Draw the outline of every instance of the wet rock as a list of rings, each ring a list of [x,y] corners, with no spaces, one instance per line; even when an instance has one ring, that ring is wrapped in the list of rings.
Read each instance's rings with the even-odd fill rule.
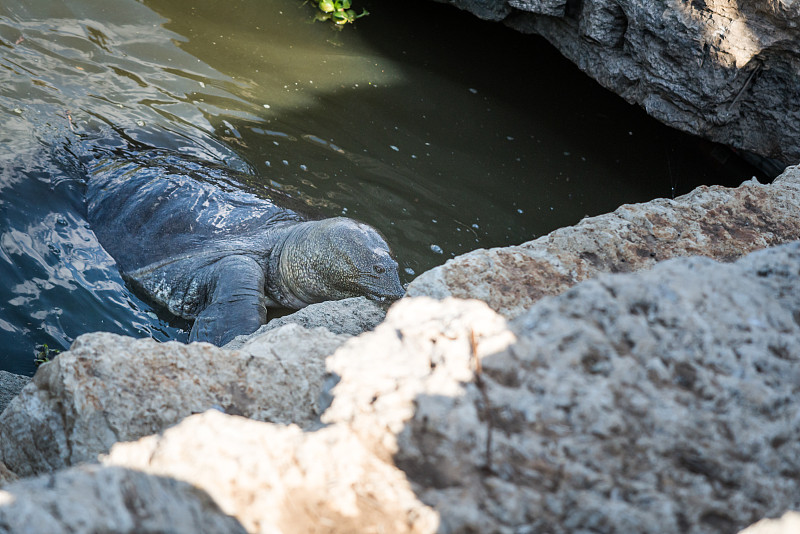
[[[800,4],[789,2],[741,2],[737,0],[705,0],[673,3],[644,0],[584,0],[576,3],[553,0],[448,0],[453,4],[482,18],[501,21],[520,31],[542,35],[581,69],[604,86],[632,103],[642,106],[651,116],[675,128],[788,163],[800,161],[800,56],[797,28],[800,23]]]
[[[341,426],[305,433],[295,426],[282,426],[252,421],[211,411],[190,417],[161,435],[144,438],[136,442],[115,445],[103,462],[107,465],[122,466],[184,481],[208,493],[225,512],[236,516],[250,533],[299,533],[317,532],[334,533],[373,532],[410,533],[432,532],[436,530],[437,515],[417,499],[403,473],[393,466],[382,462],[369,452],[349,430]]]
[[[238,336],[223,347],[227,349],[237,349],[249,340],[257,337],[266,332],[287,324],[295,323],[307,329],[323,327],[333,333],[354,336],[373,329],[382,321],[386,313],[385,309],[364,297],[358,297],[334,301],[329,301],[311,305],[291,314],[271,320],[252,334],[245,336]]]
[[[134,339],[106,333],[89,334],[79,337],[68,351],[40,367],[33,380],[0,416],[0,460],[17,473],[24,476],[58,469],[81,462],[90,462],[118,441],[127,441],[158,432],[189,415],[213,408],[259,420],[313,425],[318,417],[318,399],[324,372],[324,358],[335,350],[346,338],[321,329],[310,331],[292,323],[254,339],[240,351],[226,351],[205,343],[160,343],[147,339]]]
[[[324,422],[348,425],[371,451],[404,470],[421,500],[435,508],[441,517],[440,532],[577,532],[650,532],[655,524],[661,533],[735,532],[762,517],[775,516],[797,505],[800,492],[800,404],[800,323],[800,242],[753,253],[735,263],[725,264],[706,258],[680,258],[660,263],[648,272],[599,276],[556,297],[544,299],[509,324],[478,301],[406,299],[397,303],[377,329],[346,344],[329,360],[329,368],[341,377]]]
[[[119,534],[158,533],[245,533],[244,528],[233,518],[220,511],[218,506],[203,492],[187,483],[116,467],[86,466],[36,478],[23,480],[5,487],[0,492],[0,533],[92,534],[102,532],[111,532]]]
[[[786,513],[778,519],[764,519],[739,532],[739,534],[795,534],[800,532],[800,513],[792,511]]]
[[[14,398],[31,379],[25,376],[15,374],[0,370],[0,413],[2,413],[11,400]]]
[[[408,296],[476,298],[487,302],[491,308],[509,318],[517,317],[543,296],[559,294],[575,284],[604,272],[624,272],[650,268],[659,261],[678,256],[701,255],[724,261],[731,261],[751,251],[800,239],[800,166],[790,168],[769,186],[749,180],[737,188],[709,187],[704,186],[674,200],[658,199],[646,203],[622,206],[612,213],[584,219],[576,225],[559,229],[538,239],[517,246],[475,251],[460,256],[419,276],[408,287]]]

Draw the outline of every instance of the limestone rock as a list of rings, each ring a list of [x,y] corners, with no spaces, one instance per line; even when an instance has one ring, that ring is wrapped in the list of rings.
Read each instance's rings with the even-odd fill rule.
[[[800,532],[800,513],[792,511],[786,513],[778,519],[764,519],[739,532],[739,534],[795,534]]]
[[[30,378],[25,376],[15,374],[0,370],[0,413],[2,413],[11,400],[15,397],[30,380]]]
[[[487,302],[491,308],[509,318],[516,317],[543,296],[559,294],[579,282],[605,272],[624,272],[649,268],[659,261],[678,256],[702,255],[728,262],[754,250],[800,239],[800,166],[790,168],[770,186],[748,181],[737,188],[709,187],[704,186],[674,200],[660,199],[640,204],[622,206],[612,213],[584,219],[577,225],[556,230],[545,236],[518,246],[472,251],[418,276],[408,287],[408,296],[476,298]]]
[[[341,379],[323,420],[334,425],[347,424],[369,448],[405,471],[422,501],[434,507],[441,516],[440,532],[651,532],[655,524],[659,533],[735,532],[762,517],[775,516],[800,504],[800,365],[800,242],[757,252],[729,265],[701,257],[672,259],[640,273],[604,275],[579,285],[559,296],[544,299],[508,325],[480,302],[413,298],[395,303],[380,327],[345,344],[327,363]]]
[[[256,422],[211,411],[204,414],[192,416],[158,436],[147,437],[133,443],[116,444],[102,462],[107,465],[123,466],[187,482],[209,494],[225,512],[237,517],[250,533],[323,533],[381,532],[404,533],[436,532],[437,514],[417,500],[402,471],[377,459],[343,425],[305,433],[295,426],[283,426]]]
[[[147,339],[135,339],[104,333],[89,334],[79,337],[68,351],[40,367],[33,380],[0,416],[0,461],[22,476],[58,469],[81,462],[92,461],[117,441],[127,441],[158,432],[191,414],[215,408],[259,420],[313,425],[318,415],[318,399],[324,372],[324,358],[346,339],[322,329],[311,331],[296,325],[287,325],[255,339],[242,352],[222,350],[209,344],[160,343]]]
[[[794,1],[764,2],[743,2],[736,0],[704,0],[688,2],[667,2],[663,0],[589,0],[566,2],[562,0],[447,0],[452,4],[485,19],[500,20],[519,31],[541,34],[564,55],[603,86],[645,109],[651,116],[675,128],[788,163],[800,162],[800,40],[797,35],[800,22],[800,4]]]
[[[364,297],[359,297],[333,301],[329,301],[310,305],[298,311],[280,318],[272,319],[252,334],[245,336],[239,336],[223,347],[231,350],[240,348],[248,340],[255,338],[269,331],[294,322],[307,329],[323,327],[333,333],[354,336],[373,329],[382,321],[385,316],[386,312],[382,307]]]
[[[244,533],[242,526],[233,518],[222,513],[217,506],[204,492],[183,482],[116,467],[86,466],[36,478],[23,480],[0,489],[0,533],[92,534],[102,532],[112,532],[117,534],[164,533]]]

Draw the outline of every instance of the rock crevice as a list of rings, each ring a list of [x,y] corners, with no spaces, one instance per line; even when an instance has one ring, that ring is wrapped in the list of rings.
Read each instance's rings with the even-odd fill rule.
[[[706,0],[694,2],[674,2],[641,0],[448,0],[452,4],[485,19],[502,21],[509,26],[523,32],[541,34],[581,69],[604,86],[630,102],[639,104],[653,117],[675,128],[788,164],[800,161],[800,59],[800,7],[794,2],[747,2],[736,0]]]

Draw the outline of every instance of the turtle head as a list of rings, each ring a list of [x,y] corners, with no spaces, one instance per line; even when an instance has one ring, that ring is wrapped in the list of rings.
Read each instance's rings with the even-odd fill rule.
[[[382,236],[371,226],[347,218],[340,217],[304,223],[295,236],[288,238],[281,255],[281,273],[284,287],[291,291],[303,305],[329,300],[337,300],[352,297],[363,296],[381,302],[397,300],[405,294],[398,275],[398,264],[393,258],[389,247]]]

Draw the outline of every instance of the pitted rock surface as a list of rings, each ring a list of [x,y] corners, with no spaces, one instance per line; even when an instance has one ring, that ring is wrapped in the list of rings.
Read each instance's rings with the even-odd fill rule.
[[[312,426],[318,418],[318,399],[324,372],[324,358],[333,352],[346,338],[321,329],[307,330],[293,323],[255,338],[241,351],[226,351],[205,343],[182,344],[177,342],[161,343],[148,339],[136,339],[105,333],[88,334],[78,338],[69,350],[40,367],[33,380],[0,416],[0,460],[16,473],[23,476],[55,470],[82,462],[95,461],[98,454],[106,452],[115,442],[132,440],[161,431],[193,413],[214,409],[259,420]]]
[[[121,466],[187,482],[209,494],[225,512],[239,519],[249,533],[278,534],[381,532],[404,534],[436,532],[438,521],[436,513],[417,499],[403,473],[395,467],[379,460],[344,426],[335,426],[312,432],[303,432],[294,425],[285,426],[258,422],[211,411],[191,417],[160,435],[144,438],[136,442],[115,445],[103,462],[107,466]]]
[[[344,345],[327,363],[341,378],[324,421],[350,426],[373,451],[405,470],[422,501],[441,514],[442,532],[482,532],[528,528],[533,532],[649,532],[655,524],[662,533],[734,532],[763,517],[775,516],[800,506],[800,405],[795,401],[800,390],[800,242],[756,252],[730,265],[699,257],[672,259],[644,272],[599,276],[555,297],[544,299],[509,324],[478,302],[416,298],[399,301],[376,330]]]
[[[222,512],[206,493],[184,482],[117,467],[84,466],[49,475],[23,480],[0,489],[0,533],[94,534],[104,532],[119,534],[171,533],[178,534],[215,534],[219,533],[244,534],[245,530],[237,520]]]
[[[646,269],[665,259],[683,256],[700,255],[723,261],[732,261],[752,251],[800,239],[800,166],[790,168],[772,184],[764,185],[749,180],[737,188],[701,187],[674,200],[658,199],[646,203],[622,206],[612,213],[584,219],[577,225],[559,229],[545,236],[518,246],[477,250],[460,256],[419,276],[408,287],[408,296],[473,298],[483,300],[493,309],[508,318],[517,317],[543,296],[559,294],[579,282],[606,272],[625,272]]]

